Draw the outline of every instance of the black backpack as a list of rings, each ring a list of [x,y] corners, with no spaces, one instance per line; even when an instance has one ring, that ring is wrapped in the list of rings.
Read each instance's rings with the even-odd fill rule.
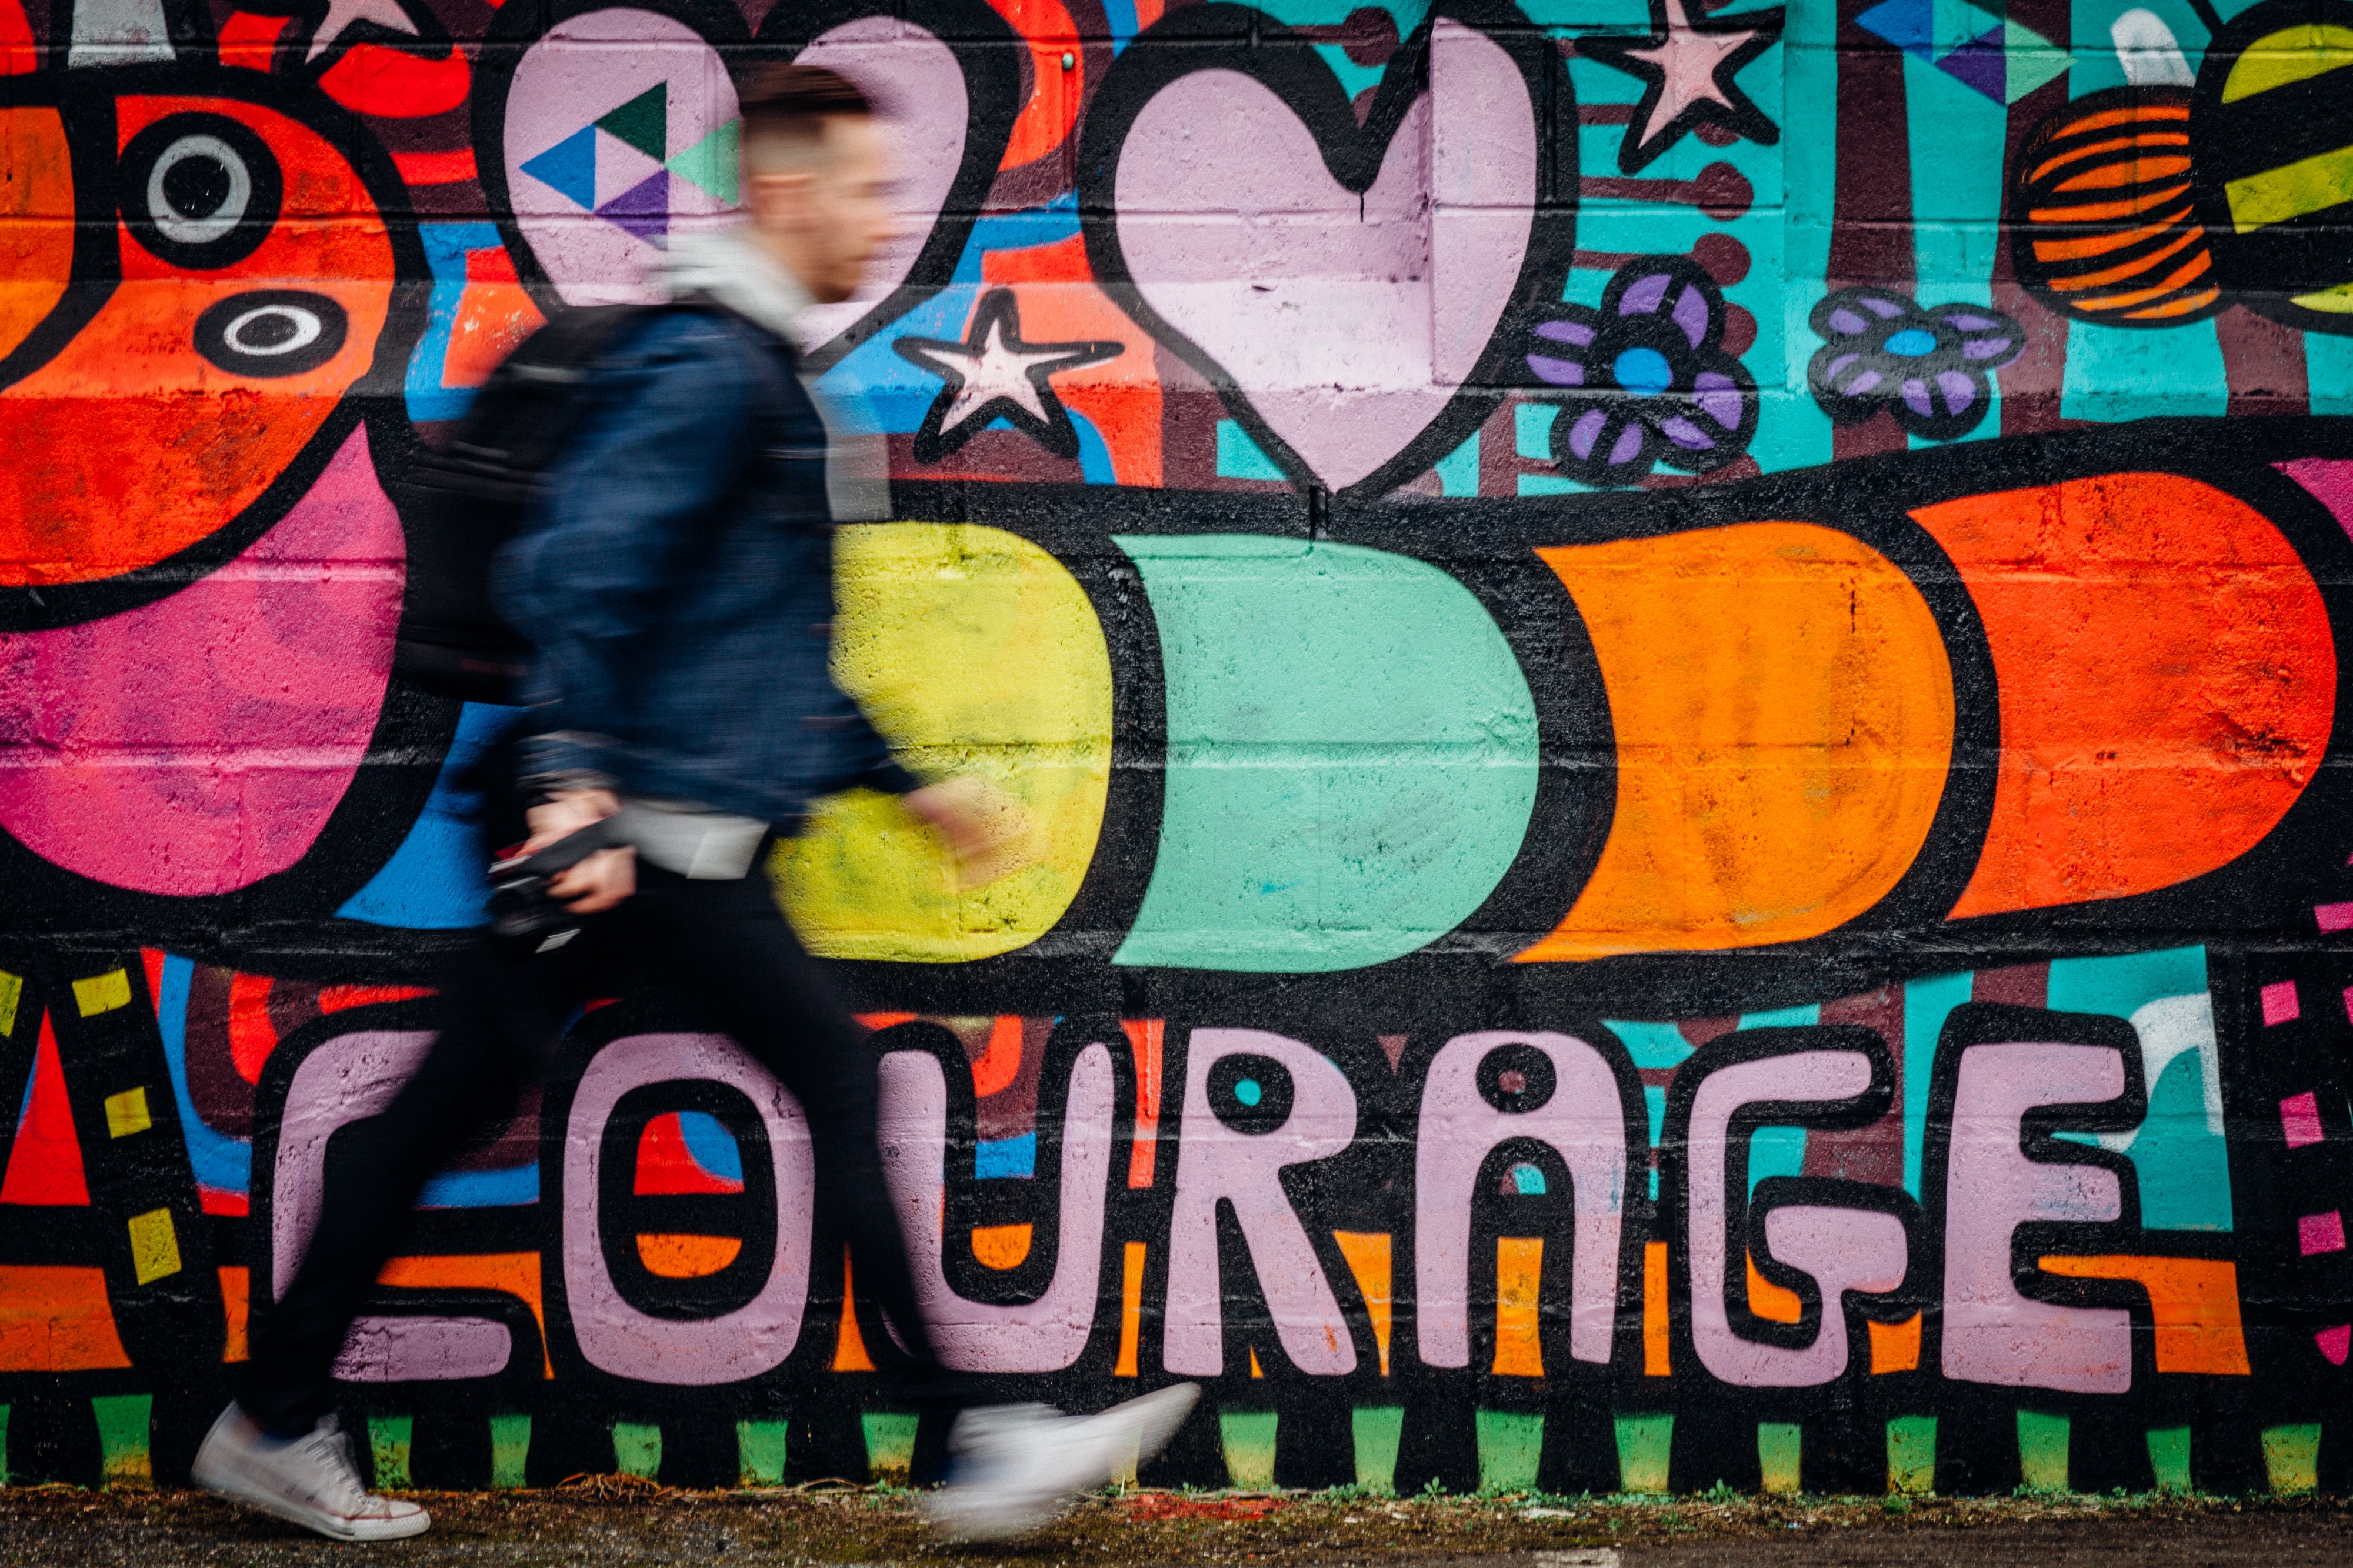
[[[568,309],[525,339],[492,373],[447,448],[427,453],[410,481],[408,587],[393,668],[413,683],[445,696],[491,703],[514,703],[533,650],[531,643],[505,622],[490,601],[489,580],[492,558],[518,531],[543,475],[577,429],[595,362],[628,327],[666,306],[624,304]]]

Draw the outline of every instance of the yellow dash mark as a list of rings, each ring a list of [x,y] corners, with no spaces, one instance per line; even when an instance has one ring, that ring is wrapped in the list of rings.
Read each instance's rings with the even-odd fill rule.
[[[1497,1296],[1496,1348],[1493,1372],[1498,1375],[1542,1377],[1544,1373],[1539,1328],[1539,1309],[1544,1245],[1542,1238],[1503,1237],[1498,1238],[1496,1283]]]
[[[132,997],[126,971],[118,968],[101,974],[74,981],[72,988],[80,1015],[87,1017],[127,1005]]]
[[[1377,1344],[1381,1376],[1389,1376],[1393,1311],[1392,1238],[1388,1233],[1333,1233],[1364,1297]]]
[[[11,973],[0,971],[0,1037],[12,1037],[16,1016],[21,996],[23,984],[22,977]]]
[[[1017,1268],[1028,1258],[1032,1241],[1032,1225],[1023,1223],[975,1228],[972,1233],[972,1244],[975,1256],[984,1266],[995,1270],[1005,1271]]]
[[[1871,1352],[1871,1370],[1873,1374],[1917,1370],[1921,1351],[1922,1317],[1916,1313],[1903,1322],[1892,1325],[1873,1321],[1867,1322]]]
[[[871,1372],[876,1370],[864,1344],[855,1313],[852,1270],[849,1251],[844,1247],[844,1282],[837,1347],[831,1369],[838,1372]]]
[[[106,1098],[103,1103],[110,1137],[118,1139],[149,1130],[153,1125],[144,1088],[139,1087]]]
[[[1761,1275],[1751,1254],[1746,1260],[1746,1286],[1750,1311],[1758,1318],[1779,1323],[1795,1324],[1801,1321],[1803,1314],[1802,1300],[1796,1292],[1778,1285]]]
[[[1118,1358],[1113,1370],[1115,1377],[1137,1377],[1139,1366],[1141,1304],[1147,1247],[1145,1242],[1130,1241],[1124,1245],[1123,1268],[1121,1335]]]
[[[173,1219],[169,1209],[160,1208],[133,1216],[127,1222],[136,1281],[142,1286],[180,1272],[182,1264]]]
[[[1643,1317],[1644,1370],[1647,1376],[1671,1376],[1667,1280],[1667,1245],[1663,1242],[1649,1242],[1644,1247]]]

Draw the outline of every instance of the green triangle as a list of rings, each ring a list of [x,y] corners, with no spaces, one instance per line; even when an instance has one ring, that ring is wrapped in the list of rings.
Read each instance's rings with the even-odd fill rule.
[[[732,206],[738,199],[740,121],[729,121],[665,163],[665,169]]]
[[[656,85],[596,121],[596,127],[659,162],[667,156],[667,82]]]
[[[2068,70],[2071,63],[2069,55],[2046,38],[2011,20],[2004,23],[2005,102],[2013,103]]]

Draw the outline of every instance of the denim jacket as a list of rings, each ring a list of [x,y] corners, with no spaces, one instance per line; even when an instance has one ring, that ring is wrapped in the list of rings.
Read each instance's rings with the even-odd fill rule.
[[[679,802],[790,826],[816,797],[860,785],[902,794],[919,786],[830,672],[833,522],[826,486],[827,431],[788,342],[733,313],[682,309],[651,315],[600,361],[583,428],[543,478],[543,500],[493,566],[496,605],[535,646],[524,776],[600,783],[627,795]]]

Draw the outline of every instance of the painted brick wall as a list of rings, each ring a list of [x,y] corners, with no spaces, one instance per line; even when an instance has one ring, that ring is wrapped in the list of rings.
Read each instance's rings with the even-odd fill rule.
[[[796,922],[856,992],[882,1061],[892,1182],[949,1356],[1016,1397],[1092,1406],[1178,1376],[1206,1384],[1204,1407],[1148,1480],[1609,1490],[2339,1487],[2350,1479],[2353,851],[2336,648],[2353,618],[2352,4],[2090,0],[1694,1],[635,0],[0,0],[0,1478],[180,1479],[330,1173],[333,1133],[384,1103],[431,1038],[433,961],[480,919],[468,766],[516,717],[415,689],[390,669],[417,533],[414,473],[509,345],[567,306],[639,296],[674,240],[722,222],[736,196],[734,63],[798,56],[870,85],[898,147],[907,231],[861,297],[812,318],[810,366],[888,441],[892,518],[840,535],[838,668],[914,765],[988,776],[1028,807],[1027,865],[974,888],[892,800],[838,798],[766,869]],[[903,1468],[916,1432],[879,1373],[891,1336],[818,1214],[799,1109],[678,997],[617,991],[574,1023],[548,1086],[435,1183],[340,1367],[384,1484],[516,1485],[616,1468],[702,1484]]]

